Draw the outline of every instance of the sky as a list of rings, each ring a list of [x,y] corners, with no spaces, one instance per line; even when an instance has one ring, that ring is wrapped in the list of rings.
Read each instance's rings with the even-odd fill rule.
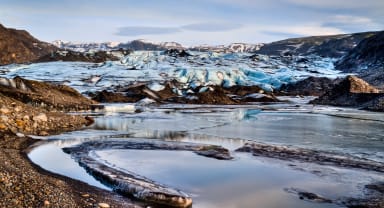
[[[0,23],[7,27],[25,29],[38,39],[49,42],[56,40],[79,42],[102,42],[111,41],[126,42],[137,39],[144,39],[158,42],[175,41],[187,46],[191,46],[203,44],[217,45],[241,42],[250,43],[266,43],[283,39],[297,37],[348,33],[384,30],[384,0],[58,0],[0,0]]]

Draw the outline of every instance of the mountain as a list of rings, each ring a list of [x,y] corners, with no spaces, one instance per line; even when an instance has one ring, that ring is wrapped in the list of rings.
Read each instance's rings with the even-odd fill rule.
[[[283,40],[266,44],[262,47],[260,49],[257,53],[268,55],[317,55],[325,57],[334,58],[340,58],[348,53],[352,49],[361,41],[366,38],[371,37],[379,32],[362,32],[364,33],[344,34],[340,35],[322,36],[315,36],[299,38],[295,38]]]
[[[215,52],[234,53],[243,53],[245,52],[250,53],[254,53],[258,51],[264,44],[261,43],[257,44],[237,43],[233,43],[226,46],[227,45],[212,46],[208,45],[204,45],[196,46],[188,48],[189,50],[194,51],[209,52],[207,51]]]
[[[32,62],[36,60],[40,57],[48,54],[52,52],[57,50],[57,48],[51,44],[42,42],[30,35],[27,31],[23,30],[9,29],[0,24],[0,65],[5,65],[13,63],[25,63]]]
[[[374,85],[378,86],[384,84],[384,31],[383,31],[363,40],[345,56],[343,58],[336,62],[336,69],[344,72],[351,73],[356,73],[365,80]]]
[[[86,52],[105,51],[109,51],[122,49],[129,50],[135,50],[160,51],[170,49],[185,49],[181,44],[174,42],[163,42],[159,43],[153,42],[146,40],[140,39],[142,40],[135,40],[128,42],[124,43],[120,42],[112,42],[92,43],[94,42],[86,43],[78,43],[68,42],[57,40],[52,43],[59,48],[79,52]]]
[[[223,45],[215,46],[205,45],[190,47],[185,47],[180,44],[176,42],[154,42],[146,40],[141,39],[139,40],[135,40],[128,42],[124,43],[114,42],[92,43],[80,43],[66,42],[58,40],[54,41],[53,44],[58,47],[62,49],[72,50],[78,52],[106,51],[122,49],[138,51],[144,50],[147,51],[161,51],[171,49],[187,49],[193,51],[198,51],[205,52],[209,51],[214,52],[227,52],[225,53],[234,52],[247,52],[252,53],[258,51],[264,44],[255,44],[237,43],[233,43],[227,46]]]

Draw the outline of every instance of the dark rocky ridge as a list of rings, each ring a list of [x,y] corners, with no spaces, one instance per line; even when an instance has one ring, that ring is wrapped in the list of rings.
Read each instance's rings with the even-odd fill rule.
[[[92,53],[85,53],[70,51],[55,51],[57,52],[52,52],[41,57],[36,60],[35,62],[42,62],[63,61],[75,61],[84,62],[101,63],[107,61],[118,61],[120,58],[116,56],[109,52],[103,51],[99,51]],[[128,53],[122,50],[120,54],[126,54]]]
[[[303,80],[301,80],[295,83],[284,84],[280,87],[279,92],[279,94],[284,95],[289,95],[296,96],[294,95],[313,96],[320,96],[324,94],[326,92],[330,90],[340,81],[339,79],[333,80],[328,78],[322,77],[310,77]]]
[[[344,72],[351,73],[356,73],[362,78],[371,84],[384,89],[384,31],[363,40],[345,56],[343,58],[336,62],[336,69]]]
[[[59,49],[48,43],[42,42],[30,35],[27,31],[23,30],[9,29],[0,24],[0,65],[5,65],[15,63],[29,63],[35,61],[42,56],[49,54],[54,51]]]
[[[268,55],[300,55],[304,56],[309,55],[317,55],[325,57],[339,58],[348,53],[352,49],[361,41],[366,38],[370,37],[378,33],[376,32],[362,32],[364,33],[345,34],[341,35],[321,36],[316,36],[299,38],[295,38],[283,40],[266,44],[262,47],[260,49],[257,53]]]

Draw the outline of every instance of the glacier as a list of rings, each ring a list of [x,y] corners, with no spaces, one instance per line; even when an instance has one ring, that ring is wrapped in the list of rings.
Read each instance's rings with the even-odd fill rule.
[[[151,90],[157,91],[162,90],[167,81],[175,80],[180,84],[172,90],[181,95],[186,95],[198,87],[208,87],[214,85],[229,87],[239,85],[257,85],[269,92],[276,90],[283,84],[295,82],[311,76],[320,77],[336,78],[345,75],[334,69],[333,63],[334,59],[315,56],[272,56],[244,53],[224,53],[188,51],[183,53],[179,50],[174,53],[167,53],[167,51],[135,51],[117,61],[109,61],[99,64],[75,62],[59,62],[37,63],[26,65],[8,65],[0,67],[0,74],[8,78],[19,76],[36,80],[54,82],[71,86],[83,93],[104,90],[112,90],[119,86],[126,86],[130,84],[141,82],[147,82]],[[206,90],[209,88],[202,88],[200,90]]]

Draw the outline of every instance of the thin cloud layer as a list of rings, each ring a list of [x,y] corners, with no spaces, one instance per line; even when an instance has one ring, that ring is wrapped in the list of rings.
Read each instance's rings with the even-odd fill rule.
[[[170,34],[180,32],[180,30],[179,28],[171,27],[152,27],[134,26],[129,26],[125,27],[121,27],[117,29],[118,31],[114,34],[121,36],[132,36],[149,35],[153,35]]]
[[[238,29],[242,27],[242,25],[241,24],[233,23],[198,23],[194,24],[191,24],[180,27],[183,29],[195,31],[207,32],[211,32],[228,31]]]
[[[238,29],[242,27],[242,24],[230,23],[212,23],[206,22],[208,23],[198,23],[185,25],[178,27],[169,27],[135,26],[131,26],[121,27],[117,28],[115,35],[124,36],[132,36],[151,35],[155,35],[172,34],[185,31],[185,32],[189,31],[208,32],[223,32]]]
[[[159,1],[155,0],[140,1],[132,0],[112,0],[108,1],[74,0],[51,1],[47,0],[36,1],[20,0],[3,0],[0,9],[0,20],[5,26],[28,30],[39,39],[46,41],[51,41],[59,39],[74,41],[127,41],[138,38],[150,39],[156,41],[173,41],[190,44],[225,44],[233,42],[247,42],[251,43],[268,42],[291,37],[310,35],[323,35],[381,30],[384,28],[384,20],[383,16],[384,6],[384,0],[320,0],[236,0],[196,0],[192,1],[166,0]]]

